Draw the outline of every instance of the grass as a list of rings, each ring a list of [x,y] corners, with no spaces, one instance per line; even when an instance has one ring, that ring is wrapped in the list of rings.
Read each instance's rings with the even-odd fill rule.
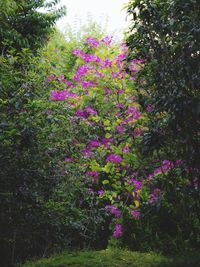
[[[109,249],[104,250],[100,251],[92,251],[72,252],[68,252],[53,256],[49,258],[45,258],[37,261],[25,263],[22,267],[200,267],[200,255],[187,256],[183,257],[179,256],[173,258],[167,257],[154,253],[145,253],[133,252],[125,250],[115,249]]]

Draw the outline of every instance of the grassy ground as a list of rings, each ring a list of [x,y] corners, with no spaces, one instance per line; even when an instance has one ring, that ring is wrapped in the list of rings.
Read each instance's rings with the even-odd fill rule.
[[[166,257],[153,253],[146,253],[132,252],[124,250],[114,249],[105,249],[107,250],[97,251],[73,252],[68,252],[45,259],[43,259],[33,262],[28,262],[21,267],[200,267],[200,256],[194,256],[176,257],[172,258]]]

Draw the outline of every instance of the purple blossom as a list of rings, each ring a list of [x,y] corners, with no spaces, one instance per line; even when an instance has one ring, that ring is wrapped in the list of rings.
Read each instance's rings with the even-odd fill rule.
[[[117,89],[117,94],[121,94],[125,92],[124,91],[123,89],[119,89],[118,91]]]
[[[52,73],[51,75],[47,77],[47,81],[49,84],[50,81],[55,79],[55,77]]]
[[[92,54],[82,54],[81,56],[82,58],[86,63],[93,62],[99,63],[101,60],[100,61],[100,57],[97,56]]]
[[[184,162],[180,159],[177,159],[175,162],[175,164],[176,166],[182,164]]]
[[[131,117],[130,115],[127,119],[128,122],[132,122],[131,121],[139,119],[141,116],[141,114],[138,107],[130,106],[129,105],[127,113],[131,115]]]
[[[62,101],[68,98],[74,97],[72,98],[78,98],[78,95],[77,95],[73,93],[68,90],[67,91],[66,89],[61,91],[53,90],[50,95],[50,100],[55,101]]]
[[[101,61],[99,57],[95,55],[91,54],[87,54],[80,50],[76,49],[74,49],[73,51],[72,49],[72,54],[73,54],[82,58],[86,63],[93,62],[99,63]]]
[[[100,146],[101,144],[99,141],[95,140],[91,140],[89,143],[89,147],[94,148],[96,148]]]
[[[50,100],[55,101],[62,101],[66,99],[67,97],[66,98],[66,93],[63,91],[58,92],[57,90],[53,90],[50,95]]]
[[[92,156],[93,155],[92,151],[88,148],[86,148],[82,150],[83,155],[88,158]]]
[[[86,175],[96,178],[100,175],[97,171],[90,171],[86,172]]]
[[[84,76],[86,73],[87,75],[87,73],[89,69],[87,66],[83,65],[81,66],[79,66],[77,72],[76,70],[76,75],[80,76]]]
[[[81,86],[82,84],[83,89],[84,88],[94,87],[95,85],[93,82],[89,81],[82,81]]]
[[[156,202],[157,201],[161,191],[159,190],[161,189],[154,189],[152,194],[151,192],[149,203],[150,202],[152,204]]]
[[[117,78],[121,75],[120,74],[116,72],[112,72],[112,74],[111,72],[112,78]]]
[[[89,115],[97,115],[97,111],[92,108],[92,107],[89,106],[85,108],[86,113]]]
[[[100,196],[103,196],[105,194],[104,190],[98,190],[97,194]]]
[[[76,110],[75,115],[80,118],[86,118],[86,113],[84,111],[80,110]]]
[[[128,146],[124,146],[122,149],[122,153],[128,153],[129,151],[129,147]]]
[[[108,95],[106,94],[111,94],[112,93],[112,89],[106,88],[104,88],[105,94]]]
[[[108,46],[110,46],[112,42],[113,37],[111,36],[107,36],[103,37],[100,41],[102,43]]]
[[[140,212],[138,211],[133,210],[132,209],[131,214],[135,219],[139,220],[140,218]]]
[[[71,157],[65,157],[65,161],[68,162],[73,162],[73,158]]]
[[[153,110],[152,104],[151,106],[150,104],[146,107],[146,111],[149,113],[151,113]]]
[[[68,87],[72,86],[72,82],[68,81],[69,80],[64,80],[64,81],[67,87],[68,85]]]
[[[105,58],[101,63],[100,67],[102,68],[106,68],[110,67],[111,69],[112,65],[112,61],[111,61],[107,58]]]
[[[168,160],[163,160],[163,161],[160,167],[156,168],[153,173],[152,173],[147,176],[147,180],[148,179],[150,180],[154,175],[159,174],[165,173],[169,171],[170,169],[174,167],[174,164],[172,163]]]
[[[143,132],[144,131],[140,128],[135,128],[133,132],[133,136],[136,137],[140,136]]]
[[[103,140],[101,142],[102,146],[103,144],[105,148],[110,149],[110,147],[109,143],[113,142],[112,141],[112,139],[110,138],[103,138]]]
[[[97,47],[99,46],[100,42],[95,38],[89,36],[89,37],[86,38],[86,43],[90,45],[90,48]]]
[[[142,186],[142,182],[134,178],[132,178],[127,181],[129,184],[133,184],[136,190],[141,190]]]
[[[84,54],[81,50],[77,49],[73,49],[72,51],[72,55],[73,54],[77,56],[82,56]]]
[[[121,212],[118,208],[113,205],[107,205],[105,208],[106,211],[111,213],[111,214],[115,216],[113,217],[120,218],[122,216]]]
[[[124,104],[120,103],[119,103],[115,105],[117,106],[115,107],[120,108],[124,108]]]
[[[104,74],[98,71],[96,71],[94,75],[97,77],[102,78],[104,78]]]
[[[134,185],[136,190],[141,190],[142,186],[142,182],[138,180],[134,179],[133,182]]]
[[[117,129],[118,133],[123,133],[124,132],[124,128],[122,126],[118,125],[115,127]]]
[[[65,94],[62,92],[57,92],[57,90],[53,90],[50,95],[50,100],[55,101],[61,101],[66,99],[66,94]]]
[[[125,43],[121,43],[120,46],[121,47],[123,52],[126,53],[128,50],[128,48]]]
[[[117,55],[116,59],[117,61],[121,61],[126,58],[126,54],[124,53]]]
[[[130,114],[136,114],[134,113],[139,111],[139,108],[134,106],[129,106],[128,109],[127,113]]]
[[[115,227],[113,234],[113,237],[121,237],[123,235],[122,226],[121,224],[116,224]]]
[[[120,155],[112,154],[111,154],[107,157],[106,161],[107,161],[115,163],[121,163],[122,159]]]

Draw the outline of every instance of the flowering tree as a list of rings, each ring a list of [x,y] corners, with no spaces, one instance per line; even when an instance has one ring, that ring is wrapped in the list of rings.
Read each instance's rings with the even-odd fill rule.
[[[61,101],[68,117],[73,137],[69,145],[66,149],[66,155],[65,159],[66,164],[65,169],[66,174],[70,174],[71,171],[81,173],[84,177],[86,185],[88,189],[88,195],[95,195],[97,200],[98,205],[104,206],[106,212],[112,215],[113,219],[112,227],[113,231],[113,237],[119,237],[123,235],[122,224],[123,214],[126,213],[135,220],[139,220],[141,215],[141,210],[144,205],[151,205],[157,201],[163,194],[159,189],[154,187],[153,178],[155,176],[162,175],[175,166],[167,160],[166,160],[150,174],[147,175],[148,171],[153,169],[148,167],[141,155],[141,150],[142,136],[146,129],[146,123],[148,119],[147,113],[152,111],[149,106],[145,112],[137,102],[137,90],[139,81],[136,74],[141,70],[144,60],[140,59],[134,59],[128,65],[125,60],[127,53],[127,48],[124,43],[120,45],[113,42],[111,37],[107,36],[98,40],[92,37],[86,37],[84,50],[75,49],[71,52],[77,59],[77,67],[75,73],[71,74],[71,79],[66,79],[64,73],[58,77],[52,75],[47,79],[52,85],[62,89],[56,89],[51,92],[50,97],[50,101]]]

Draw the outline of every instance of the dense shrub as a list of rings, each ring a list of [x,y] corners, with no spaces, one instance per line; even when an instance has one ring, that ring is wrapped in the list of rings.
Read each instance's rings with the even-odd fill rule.
[[[58,77],[65,69],[69,76],[76,63],[76,58],[68,51],[75,46],[82,46],[82,39],[78,40],[69,35],[67,42],[61,34],[56,32],[54,35],[50,36],[50,40],[43,50],[37,52],[39,56],[35,57],[29,49],[22,49],[19,53],[15,49],[8,51],[5,56],[1,57],[1,67],[0,71],[2,88],[1,95],[1,153],[0,157],[1,173],[1,245],[2,256],[1,261],[2,266],[8,266],[33,256],[44,255],[66,248],[101,247],[107,247],[107,238],[101,239],[97,233],[101,231],[101,236],[108,236],[108,228],[101,229],[106,214],[96,207],[96,201],[93,196],[88,197],[88,193],[85,189],[85,185],[82,181],[82,177],[79,172],[65,174],[63,158],[66,154],[66,148],[70,143],[74,134],[68,126],[70,118],[67,118],[66,109],[59,107],[49,100],[49,83],[51,75],[57,66],[56,73]],[[84,199],[84,205],[81,205],[81,199]]]
[[[49,84],[54,90],[50,93],[50,98],[60,109],[61,105],[65,111],[68,122],[68,129],[72,133],[65,151],[66,155],[63,159],[66,163],[65,171],[68,175],[72,173],[83,177],[83,181],[88,189],[88,195],[96,197],[96,204],[108,214],[113,215],[108,217],[106,227],[111,223],[112,237],[122,237],[122,243],[132,248],[131,243],[139,241],[139,231],[140,227],[131,233],[129,225],[143,225],[148,222],[150,213],[155,218],[154,210],[158,210],[160,206],[165,206],[168,196],[164,194],[172,189],[166,182],[165,177],[169,178],[171,172],[178,172],[181,161],[177,160],[173,163],[162,157],[157,160],[155,155],[151,159],[142,155],[143,145],[143,137],[147,132],[149,106],[146,111],[137,103],[139,82],[137,73],[142,69],[143,59],[133,59],[128,65],[125,60],[127,49],[124,44],[113,43],[111,37],[106,37],[99,39],[89,36],[86,40],[83,49],[73,49],[72,53],[77,57],[75,73],[59,75],[51,75],[48,79]],[[143,249],[145,245],[139,242],[137,249]],[[155,243],[149,243],[148,249],[155,248]],[[183,185],[187,184],[188,179],[183,180]],[[129,75],[130,71],[134,72],[134,75]],[[149,238],[153,239],[153,232]],[[126,234],[123,237],[123,228]],[[149,231],[153,230],[145,226]],[[136,222],[141,219],[141,223]]]
[[[141,57],[145,58],[144,68],[140,73],[142,82],[139,92],[139,101],[143,107],[150,106],[148,130],[143,137],[143,153],[157,159],[165,157],[172,161],[176,159],[181,159],[182,163],[179,171],[162,177],[159,182],[159,188],[165,192],[165,196],[158,210],[149,213],[148,217],[141,226],[149,230],[142,236],[146,241],[148,240],[153,244],[150,240],[154,232],[155,236],[155,247],[158,247],[157,240],[160,244],[159,247],[166,252],[178,250],[199,248],[199,213],[200,209],[199,196],[199,180],[200,176],[199,167],[199,155],[200,141],[199,137],[200,121],[199,105],[200,101],[199,86],[199,47],[198,45],[200,36],[199,31],[199,1],[186,1],[176,0],[170,1],[138,0],[129,2],[128,12],[132,19],[132,23],[127,42],[129,49],[129,59],[133,57]],[[151,233],[147,236],[148,231]]]

